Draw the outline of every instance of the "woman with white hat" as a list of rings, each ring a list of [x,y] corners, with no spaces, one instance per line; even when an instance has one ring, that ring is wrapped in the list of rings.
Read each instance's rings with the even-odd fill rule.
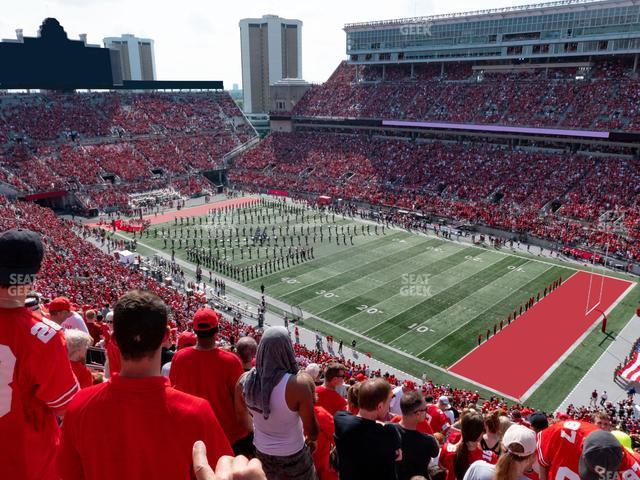
[[[502,448],[503,452],[496,466],[483,461],[478,461],[472,464],[464,476],[464,480],[527,480],[525,473],[531,469],[536,459],[536,436],[535,432],[519,424],[515,424],[508,428],[503,437],[502,442]]]

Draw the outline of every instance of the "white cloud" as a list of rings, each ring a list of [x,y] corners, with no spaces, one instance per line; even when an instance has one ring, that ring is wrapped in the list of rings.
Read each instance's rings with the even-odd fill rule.
[[[344,23],[472,10],[530,3],[522,0],[491,0],[481,5],[477,0],[450,0],[446,2],[431,0],[239,0],[232,1],[190,0],[177,1],[154,0],[23,0],[4,10],[0,24],[0,38],[15,38],[15,28],[23,28],[25,36],[35,36],[44,18],[50,16],[57,18],[71,38],[78,38],[79,33],[87,33],[89,43],[102,43],[102,38],[127,33],[154,39],[158,79],[223,80],[227,89],[234,83],[241,84],[240,44],[238,23],[241,18],[272,14],[303,20],[303,75],[306,80],[317,83],[325,81],[345,55],[345,34],[342,28]]]

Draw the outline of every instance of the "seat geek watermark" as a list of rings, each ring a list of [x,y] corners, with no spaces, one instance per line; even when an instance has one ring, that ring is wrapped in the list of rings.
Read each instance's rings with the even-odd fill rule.
[[[7,288],[9,295],[16,296],[20,296],[28,294],[31,290],[32,286],[36,279],[36,274],[19,274],[13,273],[9,275],[9,284]]]
[[[429,22],[425,22],[423,23],[419,23],[404,25],[399,28],[401,35],[408,36],[432,36],[431,32],[432,24]]]
[[[403,274],[401,277],[401,282],[400,295],[407,297],[433,297],[432,287],[429,283],[430,274]]]

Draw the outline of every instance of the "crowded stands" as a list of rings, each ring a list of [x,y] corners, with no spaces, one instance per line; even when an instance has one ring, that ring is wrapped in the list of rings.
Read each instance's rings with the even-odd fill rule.
[[[125,390],[134,387],[128,373],[141,370],[125,333],[130,327],[143,343],[152,324],[139,331],[133,320],[150,313],[122,313],[145,302],[167,310],[159,331],[166,333],[161,356],[176,388],[208,399],[211,410],[202,403],[201,417],[215,416],[215,431],[187,437],[174,444],[176,456],[164,467],[182,479],[180,469],[191,466],[191,445],[197,440],[205,440],[208,461],[213,465],[220,456],[236,453],[258,458],[269,479],[293,466],[303,472],[294,478],[315,478],[313,471],[322,479],[359,478],[354,472],[382,468],[386,476],[366,478],[411,478],[415,473],[442,478],[461,479],[469,468],[478,469],[475,459],[499,464],[510,449],[497,446],[515,424],[538,431],[564,428],[577,431],[587,439],[594,431],[620,430],[617,434],[630,447],[640,445],[640,422],[636,419],[633,396],[616,404],[602,400],[601,406],[570,407],[556,416],[542,414],[498,397],[482,398],[477,392],[436,384],[423,376],[422,383],[402,379],[333,354],[333,337],[327,337],[327,346],[312,350],[298,341],[297,326],[294,343],[285,327],[266,329],[268,342],[263,342],[265,332],[210,310],[202,309],[202,296],[188,295],[120,263],[94,245],[105,244],[103,232],[57,218],[51,211],[28,202],[0,202],[0,229],[4,232],[25,232],[11,229],[17,227],[38,232],[45,250],[38,279],[31,285],[24,304],[61,324],[63,329],[81,329],[68,334],[69,373],[59,365],[54,377],[63,382],[76,377],[85,389],[64,401],[67,409],[57,467],[62,479],[76,478],[77,468],[93,469],[93,453],[86,448],[88,431],[81,430],[83,422],[97,422],[95,415],[131,415],[150,406],[151,398],[127,403],[127,413],[115,413],[108,404],[101,405],[97,392],[115,389],[113,395],[125,395]],[[301,406],[290,420],[303,423],[299,430],[257,419],[264,414],[264,398],[258,392],[267,385],[284,395],[279,383],[268,383],[269,373],[279,369],[293,376],[300,370],[298,387],[286,381],[286,390],[314,413],[307,417]],[[247,358],[224,357],[235,373],[224,388],[219,374],[202,381],[204,373],[189,378],[190,365],[198,359],[181,351],[196,343],[217,358],[216,350],[233,352],[244,337],[254,338],[259,344]],[[107,368],[87,371],[82,356],[93,342],[99,347],[107,347]],[[360,434],[371,440],[379,437],[380,461],[388,454],[387,464],[362,463]],[[17,459],[4,468],[11,473],[38,467],[41,475],[56,462],[43,456],[27,467]],[[115,464],[90,474],[88,478],[103,478],[114,473],[126,477],[127,468],[137,469],[135,461],[126,466]],[[14,257],[9,247],[17,245],[1,241],[0,271],[9,272],[6,256]],[[463,466],[455,460],[460,437],[469,450],[469,462]],[[157,425],[145,423],[137,433],[144,439],[147,432],[174,419],[152,416]],[[545,448],[539,453],[541,466],[553,469],[553,449]],[[170,427],[186,433],[199,428],[186,419]],[[281,459],[290,444],[298,457],[295,463],[283,464]],[[234,408],[242,408],[247,416],[238,424],[230,423]],[[305,387],[315,382],[316,397],[304,397]],[[375,422],[392,420],[394,426],[379,430]],[[285,414],[275,407],[270,413],[279,423]],[[151,379],[144,381],[146,396],[154,389]],[[97,384],[120,371],[111,382],[88,388],[91,383]],[[554,440],[538,435],[541,448]],[[235,395],[243,397],[242,407],[234,407]],[[433,460],[417,465],[415,455]],[[48,478],[30,473],[17,478]],[[527,476],[539,474],[529,464]],[[118,429],[131,427],[120,419]],[[100,450],[113,448],[114,443],[107,442]],[[159,360],[162,334],[157,339]],[[128,304],[126,298],[137,298]]]
[[[6,95],[0,98],[0,118],[2,129],[0,140],[0,180],[25,193],[75,191],[83,208],[112,208],[127,209],[128,193],[144,191],[169,182],[185,198],[210,192],[213,186],[197,174],[202,171],[222,168],[224,155],[253,138],[256,133],[227,94],[220,92],[201,93],[104,93]]]
[[[640,167],[637,160],[612,156],[598,156],[554,150],[532,149],[515,149],[487,144],[434,141],[413,141],[374,136],[304,132],[271,134],[255,148],[235,159],[234,168],[228,176],[233,183],[255,191],[264,191],[270,188],[287,190],[293,193],[310,193],[378,205],[384,205],[496,227],[515,233],[528,233],[552,241],[603,250],[609,243],[609,252],[627,260],[639,260],[637,214],[640,204],[639,177]],[[606,219],[608,224],[606,230],[600,223]]]
[[[324,85],[316,86],[295,106],[294,115],[302,117],[348,117],[511,125],[535,127],[563,127],[581,129],[640,131],[640,111],[633,100],[638,94],[638,80],[632,73],[633,59],[617,59],[594,63],[589,69],[578,71],[574,68],[549,68],[508,70],[485,71],[480,67],[472,68],[470,63],[458,64],[414,64],[413,75],[410,65],[387,66],[384,71],[381,65],[361,66],[342,62]]]
[[[315,350],[300,340],[299,325],[263,327],[223,302],[226,281],[216,280],[216,301],[207,302],[207,288],[187,279],[179,262],[157,257],[160,279],[139,263],[123,264],[111,250],[136,244],[110,238],[106,231],[57,217],[49,208],[0,196],[0,316],[7,322],[0,332],[0,478],[46,480],[145,478],[214,480],[218,478],[328,480],[395,479],[480,480],[640,478],[640,411],[631,390],[627,399],[614,402],[596,392],[589,406],[569,405],[563,412],[538,412],[524,405],[423,378],[404,378],[342,355],[343,339],[334,353],[332,336],[316,336]],[[414,213],[503,229],[519,240],[528,234],[557,244],[559,252],[588,262],[599,249],[629,261],[640,261],[640,161],[627,155],[540,147],[299,130],[273,134],[235,158],[227,176],[232,184],[256,193],[275,189],[288,194],[342,199],[353,214],[360,205],[395,207]],[[58,93],[0,96],[0,181],[23,193],[72,192],[83,209],[140,213],[214,191],[202,171],[223,169],[229,153],[257,136],[228,93],[203,93]],[[367,67],[341,64],[324,85],[312,87],[295,108],[293,117],[346,117],[640,131],[638,81],[625,59],[595,63],[589,68],[485,71],[467,64]],[[141,217],[126,224],[138,231],[147,225]],[[422,227],[427,220],[409,220],[404,225]],[[385,218],[401,218],[396,209]]]

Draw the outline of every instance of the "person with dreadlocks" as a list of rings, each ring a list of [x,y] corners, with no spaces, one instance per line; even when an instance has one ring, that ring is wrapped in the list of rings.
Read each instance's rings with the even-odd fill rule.
[[[483,460],[491,464],[495,464],[499,457],[493,452],[489,450],[483,450],[480,444],[485,429],[483,416],[480,413],[473,411],[463,414],[460,425],[462,439],[456,444],[444,443],[439,460],[440,467],[446,470],[447,473],[446,480],[463,480],[464,477],[471,464],[478,460]]]
[[[264,470],[269,480],[292,478],[303,480],[315,480],[317,476],[311,455],[316,443],[319,429],[314,413],[314,403],[315,387],[312,379],[306,373],[299,373],[294,351],[288,332],[284,327],[270,327],[264,333],[258,347],[255,366],[239,380],[237,389],[240,406],[235,408],[238,416],[242,416],[242,409],[252,417],[256,457],[262,462]]]

